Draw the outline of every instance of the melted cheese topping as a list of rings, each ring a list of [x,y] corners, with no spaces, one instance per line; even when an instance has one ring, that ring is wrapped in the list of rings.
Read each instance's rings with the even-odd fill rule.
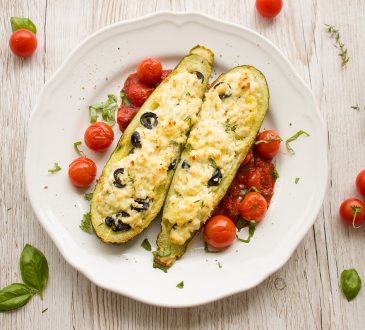
[[[150,209],[153,201],[157,198],[156,194],[158,189],[166,184],[169,166],[179,155],[181,145],[185,144],[190,127],[196,120],[196,116],[201,106],[201,82],[195,73],[182,72],[172,76],[166,84],[161,85],[158,93],[153,94],[153,105],[149,111],[157,115],[158,123],[156,127],[149,129],[140,124],[136,130],[140,134],[142,147],[133,149],[132,153],[106,167],[105,182],[102,189],[94,198],[96,206],[97,221],[104,224],[105,217],[115,215],[120,211],[128,212],[129,216],[122,218],[123,223],[128,224],[132,227],[141,226],[143,222],[143,213],[133,209],[142,207],[138,200],[148,201]],[[114,185],[114,171],[120,168],[124,169],[124,173],[118,175],[121,182],[125,187],[119,188]]]
[[[232,163],[238,154],[242,153],[257,112],[257,108],[263,97],[252,73],[246,69],[242,69],[225,74],[223,83],[216,83],[205,95],[205,100],[200,111],[198,121],[190,133],[185,149],[184,158],[191,168],[178,168],[175,174],[173,191],[166,202],[163,215],[173,226],[170,236],[171,241],[176,244],[183,244],[190,238],[192,233],[199,229],[202,223],[208,219],[215,206],[215,193],[220,186],[209,186],[208,182],[216,168],[219,168],[224,178]]]

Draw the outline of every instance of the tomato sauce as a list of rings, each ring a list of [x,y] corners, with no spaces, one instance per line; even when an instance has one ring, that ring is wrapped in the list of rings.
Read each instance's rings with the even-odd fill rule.
[[[224,215],[228,217],[236,223],[240,217],[238,209],[238,205],[242,200],[248,189],[252,189],[256,188],[264,197],[269,204],[273,195],[276,178],[274,174],[275,166],[271,160],[267,160],[262,158],[253,150],[252,157],[248,156],[248,161],[245,160],[240,167],[226,194],[215,209],[212,215]]]

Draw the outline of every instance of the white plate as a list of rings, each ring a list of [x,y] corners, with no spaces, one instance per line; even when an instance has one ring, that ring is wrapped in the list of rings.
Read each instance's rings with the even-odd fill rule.
[[[30,119],[26,157],[26,182],[30,201],[39,220],[68,262],[99,286],[150,304],[175,307],[191,306],[206,303],[256,286],[285,263],[314,222],[323,200],[327,178],[327,149],[324,125],[311,92],[279,50],[267,40],[252,30],[195,13],[176,13],[164,12],[134,20],[115,24],[104,28],[87,39],[73,52],[45,86]],[[285,138],[302,129],[310,133],[310,138],[302,137],[293,143],[296,153],[293,157],[283,147],[276,161],[280,175],[275,188],[275,194],[267,216],[259,226],[250,244],[236,243],[229,249],[219,254],[205,254],[200,234],[184,256],[166,273],[152,267],[152,254],[139,246],[146,236],[153,245],[159,229],[159,220],[155,221],[151,227],[127,245],[105,245],[93,235],[86,234],[79,229],[80,219],[90,208],[80,192],[71,187],[67,175],[68,165],[76,156],[73,147],[74,141],[83,140],[83,134],[88,124],[88,105],[104,99],[108,92],[118,92],[127,75],[136,69],[137,64],[143,57],[156,57],[161,59],[165,68],[172,68],[195,44],[202,44],[212,49],[216,53],[215,72],[219,73],[239,64],[252,64],[263,72],[267,78],[271,95],[270,110],[263,127],[276,129]],[[86,154],[97,162],[99,175],[112,149],[103,155],[95,154],[84,147]],[[55,174],[48,174],[47,170],[53,167],[53,162],[58,162],[63,170]],[[184,290],[175,286],[181,281],[185,282]],[[300,177],[299,183],[295,184],[295,177]],[[116,137],[121,135],[115,126]]]

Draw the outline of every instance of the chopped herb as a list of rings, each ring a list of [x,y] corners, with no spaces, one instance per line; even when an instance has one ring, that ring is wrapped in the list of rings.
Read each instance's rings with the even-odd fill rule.
[[[237,239],[242,242],[245,243],[249,243],[251,239],[254,235],[256,227],[256,221],[250,221],[249,226],[249,233],[247,239],[242,239],[237,236],[239,235],[236,235]]]
[[[167,247],[167,248],[163,250],[159,250],[155,251],[152,252],[154,256],[166,257],[171,255],[171,251],[170,247]]]
[[[341,40],[340,34],[339,31],[336,26],[327,24],[325,24],[326,28],[326,33],[327,31],[330,35],[330,37],[335,39],[335,44],[333,45],[337,48],[339,48],[340,52],[338,55],[341,59],[341,63],[343,67],[344,66],[348,63],[349,59],[347,52],[349,52],[348,51],[345,46]]]
[[[120,96],[122,104],[124,104],[128,106],[132,103],[127,99],[127,97],[125,95],[124,91],[122,89],[120,92]]]
[[[146,238],[142,241],[141,246],[142,247],[146,250],[149,251],[151,251],[151,245],[147,238]]]
[[[54,163],[54,168],[52,169],[48,169],[48,172],[53,173],[55,173],[61,170],[62,169],[59,165],[58,163]]]
[[[84,153],[79,149],[79,146],[83,143],[80,141],[78,141],[74,143],[74,148],[77,154],[80,156],[84,157]]]
[[[282,141],[282,138],[280,136],[276,136],[267,140],[259,140],[254,143],[255,145],[259,144],[264,143],[266,144],[271,142],[274,141]]]
[[[231,131],[231,132],[235,132],[237,128],[237,125],[231,124],[228,118],[225,123],[225,132],[227,133]]]
[[[292,136],[285,141],[286,147],[290,154],[295,154],[294,150],[293,149],[290,145],[289,143],[290,143],[295,140],[302,135],[309,136],[311,136],[308,133],[303,130],[301,130],[297,132]]]
[[[85,193],[84,196],[85,200],[90,201],[91,201],[92,197],[93,197],[93,193]]]
[[[205,207],[204,201],[201,201],[201,208]]]
[[[165,267],[155,262],[153,264],[153,268],[156,268],[161,270],[165,273],[169,272],[168,271],[168,267]]]
[[[184,120],[185,121],[190,121],[191,123],[191,116],[189,115],[185,117]]]
[[[236,227],[238,231],[239,231],[245,227],[249,226],[248,225],[248,222],[241,217],[240,217],[236,224]]]
[[[192,149],[192,145],[189,143],[188,142],[185,146],[185,150],[186,152],[190,152]]]
[[[172,141],[171,139],[170,144],[174,146],[179,146],[180,145],[177,141],[173,140]]]
[[[243,196],[247,195],[248,193],[252,191],[256,192],[260,192],[259,189],[258,189],[254,186],[250,187],[249,189],[245,189],[241,190],[241,191],[240,195]]]
[[[188,93],[187,91],[186,96],[189,96],[190,98],[191,95],[189,91]]]
[[[102,117],[102,120],[111,126],[114,126],[115,122],[115,113],[118,107],[117,98],[114,94],[109,94],[107,95],[108,99],[105,101],[103,101],[89,106],[90,123],[95,123],[98,119],[98,113],[101,113]]]
[[[219,168],[218,167],[215,160],[212,158],[208,158],[208,160],[210,164],[210,166],[211,166],[215,169]]]
[[[272,173],[272,174],[275,179],[277,179],[279,178],[279,174],[277,168],[274,168],[273,172]]]
[[[91,220],[91,216],[90,212],[88,213],[83,214],[83,219],[81,220],[80,229],[87,233],[91,234],[92,232]]]
[[[218,267],[221,268],[222,268],[222,266],[220,262],[218,262]]]
[[[206,253],[217,253],[221,252],[217,250],[217,251],[210,250],[209,251],[207,242],[205,242],[204,249]]]
[[[298,176],[296,179],[295,177],[295,184],[299,184],[298,183],[300,179]]]
[[[184,288],[184,281],[182,281],[175,286],[180,289]]]
[[[351,106],[351,110],[352,109],[359,111],[361,110],[361,108],[357,103],[355,106]],[[365,110],[365,107],[362,109]]]

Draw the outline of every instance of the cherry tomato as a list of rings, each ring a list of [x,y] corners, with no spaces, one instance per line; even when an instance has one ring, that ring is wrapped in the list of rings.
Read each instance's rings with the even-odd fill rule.
[[[260,190],[261,190],[261,173],[260,169],[256,168],[252,167],[254,168],[249,168],[249,169],[244,177],[244,183],[248,189],[254,187]]]
[[[119,126],[119,128],[123,133],[125,129],[126,129],[130,122],[134,117],[139,110],[140,109],[139,107],[135,107],[132,105],[128,105],[122,104],[117,113],[117,122]]]
[[[350,225],[357,226],[361,225],[364,221],[365,208],[365,204],[361,201],[359,199],[353,198],[349,198],[342,202],[339,211],[341,218],[346,224]],[[356,217],[355,215],[356,212]]]
[[[114,133],[111,127],[103,122],[97,122],[90,125],[86,130],[84,135],[84,139],[86,144],[91,150],[98,151],[104,151],[110,146],[114,139]]]
[[[37,47],[37,39],[35,35],[32,31],[25,29],[19,29],[12,33],[12,34],[9,40],[9,45],[11,50],[16,56],[21,57],[28,57],[32,55],[35,51]]]
[[[241,215],[245,220],[250,221],[248,220],[253,220],[257,222],[261,221],[265,215],[268,207],[266,199],[259,193],[255,192],[251,192],[246,195],[242,201],[238,206],[239,211]]]
[[[162,73],[161,77],[161,81],[162,81],[174,70],[163,70]]]
[[[139,107],[143,105],[143,104],[149,96],[153,91],[154,89],[145,85],[140,82],[136,73],[129,75],[124,85],[123,89],[127,98],[134,106]]]
[[[363,196],[365,196],[365,170],[363,170],[357,175],[356,180],[356,187],[358,192]]]
[[[139,63],[137,73],[138,77],[142,83],[148,86],[154,86],[161,81],[162,70],[162,66],[159,60],[154,58],[148,58],[143,60]]]
[[[277,16],[280,12],[282,8],[283,4],[283,0],[256,0],[256,8],[258,11],[262,16],[271,18]]]
[[[79,188],[85,188],[89,187],[95,178],[97,169],[95,163],[90,159],[85,157],[81,157],[74,160],[69,166],[69,170],[68,172],[71,183],[75,186]]]
[[[256,150],[260,156],[266,159],[270,159],[274,158],[277,154],[279,150],[280,146],[280,137],[278,133],[276,131],[272,130],[265,130],[267,131],[260,132],[256,138],[256,142],[259,142],[255,146]],[[271,141],[269,142],[260,142],[261,141]]]
[[[241,165],[242,166],[244,166],[248,164],[253,158],[253,153],[252,149],[250,149],[244,160]]]
[[[231,245],[235,239],[236,235],[236,227],[234,223],[227,217],[222,215],[217,215],[208,220],[204,227],[204,236],[207,243],[213,247],[218,248],[225,248]]]

